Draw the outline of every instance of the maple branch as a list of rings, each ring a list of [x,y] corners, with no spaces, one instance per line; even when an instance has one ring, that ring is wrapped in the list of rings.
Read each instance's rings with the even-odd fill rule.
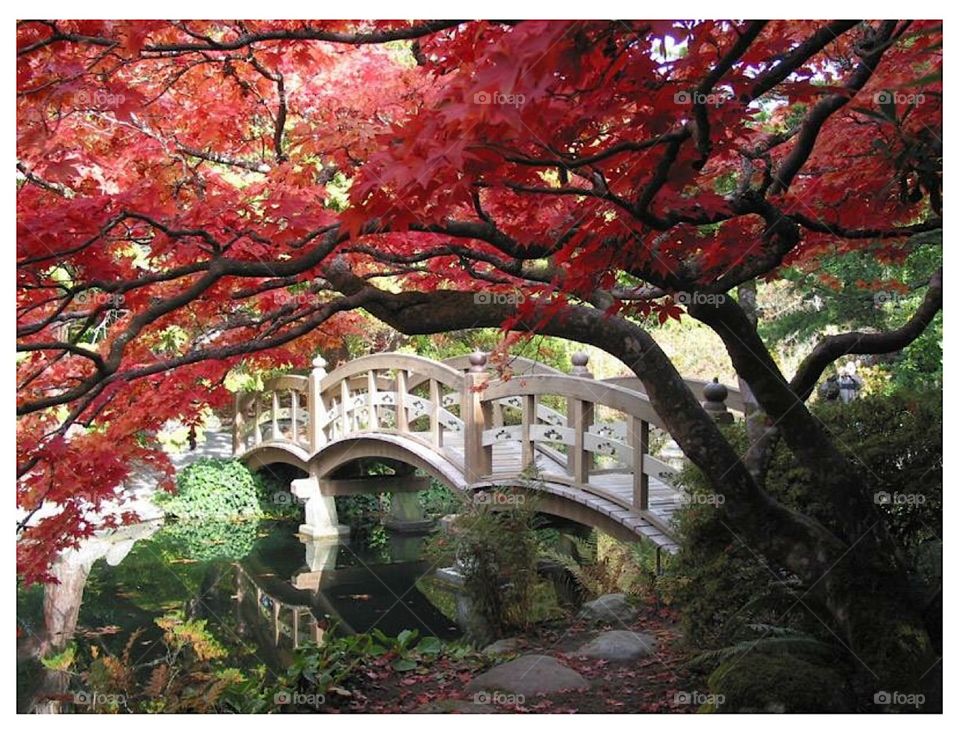
[[[815,220],[800,213],[790,213],[789,217],[806,229],[825,234],[829,234],[848,239],[888,239],[934,232],[942,229],[943,224],[942,219],[938,218],[910,225],[899,227],[877,228],[849,228],[833,222],[828,222],[821,218]]]
[[[211,38],[195,43],[148,44],[144,46],[143,52],[166,55],[171,53],[237,50],[257,43],[286,40],[317,41],[354,45],[373,45],[402,40],[413,40],[461,25],[466,20],[445,20],[443,21],[429,21],[401,28],[367,32],[341,32],[327,31],[309,26],[301,29],[281,29],[246,33],[230,41],[216,41]]]
[[[201,150],[187,146],[178,145],[177,150],[186,155],[215,163],[244,169],[256,173],[264,174],[270,172],[270,166],[263,162],[248,161],[223,154]]]
[[[552,167],[570,169],[574,169],[592,165],[627,152],[642,152],[658,145],[676,141],[682,141],[690,137],[690,132],[686,127],[682,127],[677,130],[659,135],[642,141],[622,141],[609,147],[602,151],[588,156],[578,157],[537,158],[515,154],[504,154],[504,160],[522,165]],[[491,148],[500,149],[499,145],[490,145]]]
[[[774,195],[781,194],[787,191],[793,179],[806,162],[812,152],[821,128],[832,115],[846,105],[867,83],[887,48],[897,26],[896,21],[885,21],[873,34],[872,38],[868,40],[869,46],[862,54],[861,63],[848,78],[844,86],[847,91],[842,94],[835,94],[822,98],[810,109],[801,125],[797,141],[790,153],[786,156],[773,176],[773,182],[770,192]]]
[[[863,21],[857,20],[838,20],[830,23],[820,28],[804,41],[780,58],[779,62],[768,71],[756,78],[754,86],[745,97],[745,101],[755,100],[781,83],[804,63],[842,35]]]
[[[119,45],[118,41],[106,38],[81,34],[61,32],[53,22],[47,21],[40,21],[53,29],[52,35],[16,50],[18,57],[24,56],[42,48],[58,43],[64,42],[113,48]]]
[[[693,96],[693,115],[695,122],[695,143],[701,158],[694,163],[695,168],[702,169],[709,157],[711,149],[709,120],[707,115],[706,100],[713,88],[743,55],[766,26],[767,21],[752,21],[744,32],[738,35],[737,40],[697,87]]]
[[[282,73],[269,71],[255,56],[252,49],[250,49],[249,58],[250,62],[261,75],[270,80],[276,85],[278,97],[278,110],[274,122],[274,149],[277,160],[282,163],[288,159],[284,152],[282,143],[287,114],[287,104],[284,79]]]
[[[804,400],[810,395],[824,370],[837,359],[848,354],[884,354],[902,350],[918,338],[941,310],[943,302],[942,281],[942,269],[938,269],[930,279],[925,297],[916,311],[906,323],[897,329],[877,333],[851,332],[829,336],[820,341],[800,365],[790,383],[792,391]]]
[[[32,171],[27,168],[21,161],[17,161],[16,167],[21,173],[27,181],[46,190],[57,194],[65,198],[68,198],[74,195],[73,191],[67,187],[61,184],[45,180]]]

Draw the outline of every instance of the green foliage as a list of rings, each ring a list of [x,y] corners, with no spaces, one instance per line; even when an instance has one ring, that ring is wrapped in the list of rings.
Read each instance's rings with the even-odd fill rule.
[[[490,503],[470,503],[456,519],[450,534],[440,534],[433,543],[431,553],[448,561],[455,560],[464,578],[464,586],[478,616],[492,627],[494,636],[512,629],[525,629],[532,623],[535,609],[539,549],[535,510],[526,502],[511,502],[495,509]],[[520,501],[506,490],[500,492],[505,496]]]
[[[41,663],[46,670],[57,671],[66,671],[73,665],[76,654],[76,643],[71,641],[63,650],[45,657],[41,658]]]
[[[543,557],[560,563],[574,577],[581,588],[594,598],[607,594],[620,592],[632,595],[644,595],[652,590],[655,574],[655,560],[650,558],[650,552],[639,543],[627,544],[594,530],[586,540],[566,533],[562,535],[562,540],[572,547],[565,551],[559,539],[543,546]]]
[[[189,620],[179,613],[172,613],[155,620],[156,625],[163,631],[161,655],[139,662],[131,655],[143,630],[132,633],[122,651],[113,653],[96,645],[89,645],[84,661],[85,667],[74,674],[79,681],[76,689],[97,695],[80,699],[76,707],[82,712],[191,713],[217,712],[221,698],[229,688],[244,682],[244,674],[223,664],[228,650],[207,630],[205,620]]]
[[[909,256],[901,263],[892,263],[875,252],[882,244],[827,254],[821,257],[815,271],[784,268],[781,274],[784,279],[762,287],[759,303],[762,313],[759,329],[762,337],[778,352],[789,371],[821,335],[850,330],[892,330],[905,323],[922,302],[930,276],[942,263],[942,235],[939,231],[916,236]],[[886,379],[877,383],[883,393],[890,394],[903,389],[932,390],[942,383],[942,314],[938,316],[918,339],[896,356],[886,356],[879,365]]]
[[[730,658],[720,665],[708,679],[711,694],[718,695],[716,711],[723,712],[818,713],[823,712],[850,712],[852,708],[852,696],[843,676],[823,665],[789,654],[773,654],[754,651]]]
[[[463,498],[432,478],[429,488],[418,493],[418,501],[426,517],[435,518],[458,512],[463,506]]]
[[[657,580],[657,590],[666,604],[679,606],[683,630],[689,642],[698,649],[717,649],[753,637],[748,625],[753,622],[796,623],[803,610],[802,606],[791,606],[799,589],[798,580],[753,551],[732,534],[715,505],[693,504],[679,511],[674,519],[683,545],[667,572]],[[694,473],[689,470],[683,474],[685,478]]]
[[[310,643],[295,650],[289,668],[273,677],[262,666],[241,671],[226,664],[227,650],[207,629],[207,621],[172,613],[154,621],[163,632],[161,654],[141,663],[131,655],[143,631],[133,632],[121,652],[112,653],[95,645],[87,645],[82,655],[71,659],[57,670],[67,670],[84,687],[97,693],[97,699],[81,711],[157,713],[189,712],[252,713],[314,711],[325,708],[332,697],[351,696],[351,689],[362,687],[368,680],[363,671],[388,667],[399,673],[416,670],[448,654],[444,643],[431,636],[421,637],[417,630],[403,630],[394,638],[376,629],[371,633],[329,637],[321,644]],[[451,653],[459,658],[464,652],[455,646]]]
[[[868,396],[848,404],[826,403],[817,406],[816,413],[827,429],[836,447],[858,466],[868,481],[869,500],[874,502],[888,531],[924,584],[939,586],[939,568],[930,569],[931,556],[938,559],[942,534],[942,463],[943,459],[941,394],[937,393],[923,395],[902,392],[891,396]],[[784,446],[775,455],[767,481],[767,490],[783,501],[804,511],[835,532],[842,532],[833,513],[818,501],[818,495],[808,472],[798,469]]]
[[[202,459],[184,468],[177,476],[177,494],[157,495],[157,502],[168,514],[181,518],[230,519],[246,517],[259,517],[263,514],[260,503],[261,484],[249,470],[236,460]]]
[[[212,520],[186,520],[169,523],[157,533],[156,544],[166,544],[180,558],[198,562],[205,562],[215,560],[241,560],[250,554],[258,538],[259,528],[258,522],[254,520],[239,520],[233,521],[214,519]]]
[[[352,538],[363,540],[369,548],[385,548],[388,544],[388,539],[382,524],[389,501],[389,494],[381,495],[359,495],[336,497],[335,501],[340,522],[350,527]]]
[[[831,707],[846,706],[845,699],[820,698],[809,689],[818,678],[848,677],[849,658],[808,605],[796,602],[805,594],[797,579],[745,545],[725,520],[721,507],[695,503],[683,509],[676,518],[683,546],[668,571],[657,583],[666,601],[680,606],[683,627],[692,646],[708,651],[694,662],[703,667],[717,666],[716,683],[734,707],[786,707],[786,711],[830,711]],[[858,464],[868,481],[865,501],[876,504],[880,519],[907,564],[912,588],[933,602],[928,611],[936,627],[936,596],[941,584],[942,488],[942,411],[938,395],[922,396],[901,393],[891,396],[868,396],[847,404],[821,403],[814,408],[840,450]],[[766,490],[780,501],[812,517],[842,537],[843,530],[823,499],[809,472],[798,466],[784,442],[780,442],[766,477]],[[914,630],[888,630],[883,610],[876,610],[877,639],[889,648],[894,638],[916,634]],[[760,695],[780,666],[797,674],[784,675],[783,700]],[[687,468],[680,480],[691,491],[712,492],[696,468]],[[733,445],[741,452],[748,446],[742,423],[724,429]],[[756,672],[732,662],[757,657]],[[892,672],[906,664],[902,658],[890,662]],[[911,642],[905,639],[897,651],[911,651]]]

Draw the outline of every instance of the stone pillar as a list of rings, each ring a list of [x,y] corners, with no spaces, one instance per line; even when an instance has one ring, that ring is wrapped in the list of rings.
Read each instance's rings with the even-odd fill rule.
[[[422,533],[432,530],[435,525],[434,521],[426,518],[419,503],[418,494],[411,492],[400,493],[395,491],[391,496],[391,505],[389,514],[384,523],[385,528],[398,533]]]
[[[294,496],[305,502],[305,523],[299,527],[299,533],[304,536],[315,539],[336,538],[349,535],[349,526],[339,524],[334,497],[321,495],[318,478],[311,476],[306,478],[294,480],[291,484],[291,491]]]
[[[704,399],[703,407],[717,423],[725,424],[733,422],[733,416],[726,407],[725,402],[728,395],[728,390],[726,386],[720,383],[716,376],[711,383],[707,383],[703,390]]]

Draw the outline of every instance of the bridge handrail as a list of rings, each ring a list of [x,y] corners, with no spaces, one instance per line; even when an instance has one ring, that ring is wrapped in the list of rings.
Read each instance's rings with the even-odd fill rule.
[[[642,394],[647,395],[646,386],[635,376],[617,376],[603,379],[599,382],[606,383],[629,389]],[[725,401],[729,409],[740,413],[744,413],[744,402],[740,389],[725,384],[728,393]],[[704,389],[711,381],[694,378],[682,378],[686,384],[698,399],[702,396]]]
[[[646,421],[655,426],[659,426],[660,420],[645,394],[623,387],[611,384],[605,385],[602,393],[598,393],[597,387],[598,381],[592,379],[566,375],[535,375],[504,381],[494,381],[488,384],[483,393],[483,401],[492,401],[512,396],[535,395],[559,395],[567,398],[610,407],[623,413]]]
[[[390,353],[379,353],[358,358],[345,363],[323,377],[320,383],[320,392],[326,392],[346,378],[371,371],[386,370],[402,370],[431,379],[435,379],[451,388],[459,390],[463,388],[463,374],[452,367],[436,360],[406,353],[392,352]]]
[[[538,361],[522,356],[511,356],[507,362],[507,366],[511,368],[514,376],[537,374],[545,374],[564,375],[563,371]],[[471,367],[471,354],[467,354],[446,358],[440,362],[459,370],[464,371]]]

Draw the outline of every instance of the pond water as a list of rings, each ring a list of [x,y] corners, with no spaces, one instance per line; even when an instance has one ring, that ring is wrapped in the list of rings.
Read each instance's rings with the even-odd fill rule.
[[[73,555],[54,569],[62,583],[44,599],[44,587],[18,590],[18,710],[25,711],[50,681],[37,656],[72,640],[120,653],[134,631],[142,630],[131,652],[134,663],[156,657],[162,632],[154,620],[173,611],[207,621],[207,629],[229,649],[230,664],[242,669],[261,665],[278,674],[291,663],[294,649],[309,641],[322,642],[325,636],[379,630],[394,636],[406,628],[449,640],[462,636],[456,621],[456,592],[437,579],[423,553],[424,536],[395,535],[381,528],[366,541],[305,543],[296,536],[297,524],[290,521],[196,526],[177,524],[144,526]]]

